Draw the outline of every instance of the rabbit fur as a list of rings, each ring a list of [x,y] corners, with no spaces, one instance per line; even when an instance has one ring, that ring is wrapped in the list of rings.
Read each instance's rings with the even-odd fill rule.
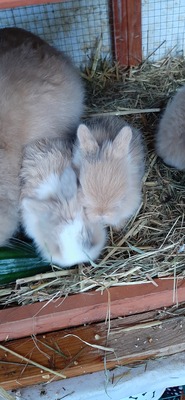
[[[79,200],[79,196],[76,175],[71,165],[71,152],[68,145],[63,139],[43,139],[30,145],[26,146],[23,156],[23,162],[21,172],[21,186],[20,209],[22,223],[27,235],[33,239],[38,249],[45,259],[62,267],[67,267],[78,263],[96,259],[99,255],[104,246],[106,238],[106,232],[100,223],[90,223],[85,215],[83,208]]]
[[[74,147],[73,163],[78,175],[81,188],[81,200],[87,215],[91,221],[98,221],[115,227],[119,229],[124,225],[127,219],[133,215],[141,203],[142,181],[145,163],[144,158],[144,148],[141,133],[119,117],[100,117],[90,119],[84,124],[80,124],[77,131],[77,140]]]
[[[185,170],[185,86],[177,92],[172,100],[168,102],[166,109],[159,124],[158,130],[156,134],[155,142],[156,152],[163,160],[167,164],[180,170]]]
[[[84,92],[82,83],[78,73],[67,56],[58,51],[41,39],[31,33],[19,28],[0,29],[0,221],[0,246],[4,245],[15,232],[18,227],[18,205],[20,189],[18,176],[19,176],[23,146],[35,140],[46,137],[55,137],[60,136],[71,141],[83,110],[83,104]]]

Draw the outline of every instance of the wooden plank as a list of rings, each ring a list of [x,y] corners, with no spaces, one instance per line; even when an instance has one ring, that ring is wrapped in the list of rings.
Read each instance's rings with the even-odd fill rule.
[[[127,66],[131,66],[138,65],[142,60],[142,47],[141,42],[142,38],[141,25],[141,0],[113,0],[112,3],[113,20],[114,38],[114,46],[115,56],[120,65]]]
[[[106,320],[108,310],[111,319],[132,314],[135,314],[168,306],[176,303],[176,301],[181,302],[185,301],[185,280],[182,280],[177,283],[176,295],[174,299],[173,279],[159,280],[155,281],[156,286],[151,283],[128,285],[120,287],[113,287],[102,292],[94,291],[82,294],[70,295],[66,298],[60,298],[53,301],[38,303],[6,309],[0,310],[0,340],[14,339],[45,332],[53,331],[67,327],[77,326],[88,323]]]
[[[112,0],[113,23],[114,35],[114,45],[115,57],[121,66],[122,65],[128,66],[129,64],[128,49],[128,35],[127,14],[127,0]]]
[[[0,0],[0,9],[9,8],[23,7],[27,6],[43,4],[48,4],[52,3],[68,1],[69,0],[49,0],[51,1],[43,0]]]
[[[142,60],[142,42],[141,21],[141,0],[132,0],[134,1],[127,0],[127,10],[128,32],[128,50],[129,66],[134,66],[140,64]]]
[[[43,366],[63,374],[67,377],[77,376],[97,371],[103,370],[105,365],[105,359],[107,369],[112,368],[118,365],[133,365],[139,362],[153,358],[169,355],[185,351],[185,338],[184,334],[185,324],[185,317],[183,316],[161,321],[156,319],[152,321],[142,314],[140,319],[138,315],[134,323],[134,317],[128,317],[111,321],[110,332],[108,335],[108,324],[102,323],[94,324],[87,326],[68,329],[35,337],[16,340],[5,343],[6,350],[0,348],[0,386],[7,390],[48,381],[62,379],[49,372],[45,372]],[[9,353],[8,350],[12,350],[20,355],[40,364],[43,367],[39,368],[26,363],[16,356]],[[101,346],[105,346],[113,351],[106,351],[95,345]],[[51,349],[61,350],[64,356]]]

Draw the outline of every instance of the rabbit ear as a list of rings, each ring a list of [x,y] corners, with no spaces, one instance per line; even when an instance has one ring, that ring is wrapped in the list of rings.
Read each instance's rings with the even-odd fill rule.
[[[63,196],[66,200],[70,200],[77,192],[77,179],[76,175],[74,171],[71,167],[67,167],[62,174],[60,178],[60,182],[61,186],[60,189]]]
[[[123,127],[115,138],[113,142],[113,151],[116,157],[123,157],[123,155],[127,155],[129,151],[129,148],[130,142],[132,138],[132,129],[128,126],[124,126],[126,127]]]
[[[24,208],[27,212],[32,213],[34,212],[35,215],[39,215],[40,216],[41,214],[47,216],[45,215],[49,216],[50,212],[50,210],[46,201],[43,201],[35,198],[29,197],[25,197],[22,202],[22,204]]]
[[[96,153],[99,147],[97,142],[95,138],[93,136],[88,128],[85,124],[80,124],[77,131],[77,137],[78,137],[81,150],[86,154],[89,154]]]

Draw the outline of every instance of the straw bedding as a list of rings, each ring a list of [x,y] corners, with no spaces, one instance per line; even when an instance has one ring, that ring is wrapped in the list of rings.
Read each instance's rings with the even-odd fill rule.
[[[185,83],[185,61],[181,59],[175,59],[168,56],[163,60],[154,64],[145,61],[141,66],[127,70],[120,67],[116,64],[111,67],[107,62],[99,61],[93,71],[87,68],[82,74],[87,86],[87,101],[86,116],[97,114],[117,114],[123,117],[135,127],[142,129],[145,138],[147,149],[146,171],[143,182],[143,202],[139,210],[127,224],[121,232],[115,232],[110,229],[108,230],[109,238],[104,252],[96,263],[81,265],[71,269],[61,270],[54,266],[51,272],[46,274],[19,280],[14,284],[8,285],[0,288],[0,305],[21,304],[26,304],[38,301],[48,300],[63,295],[92,289],[99,290],[113,286],[139,284],[150,281],[155,285],[154,278],[159,277],[164,279],[169,276],[175,282],[185,276],[184,265],[185,246],[184,239],[185,230],[184,215],[185,179],[184,173],[168,167],[159,160],[154,151],[154,136],[161,113],[170,97],[174,94],[177,89]]]

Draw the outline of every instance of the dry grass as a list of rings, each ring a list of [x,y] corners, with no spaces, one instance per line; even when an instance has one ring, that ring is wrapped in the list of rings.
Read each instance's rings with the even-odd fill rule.
[[[140,67],[127,70],[121,69],[116,63],[112,68],[105,62],[98,63],[93,70],[84,71],[83,76],[87,84],[87,107],[86,114],[115,113],[120,115],[127,114],[124,118],[137,127],[142,129],[146,140],[147,148],[147,167],[143,185],[143,203],[138,211],[121,232],[109,231],[109,239],[107,247],[96,264],[86,265],[80,265],[76,268],[62,271],[53,266],[53,271],[44,275],[22,279],[14,285],[10,285],[0,290],[0,305],[21,304],[28,304],[36,301],[49,300],[59,296],[85,291],[92,289],[101,290],[110,286],[139,284],[151,281],[155,284],[153,279],[157,277],[163,278],[168,277],[174,279],[184,277],[184,255],[185,249],[184,236],[185,232],[184,215],[185,177],[184,173],[168,167],[158,160],[153,149],[154,135],[160,115],[159,111],[164,108],[169,98],[173,95],[177,88],[185,83],[185,61],[180,59],[173,59],[169,56],[164,60],[156,64],[144,63]]]

